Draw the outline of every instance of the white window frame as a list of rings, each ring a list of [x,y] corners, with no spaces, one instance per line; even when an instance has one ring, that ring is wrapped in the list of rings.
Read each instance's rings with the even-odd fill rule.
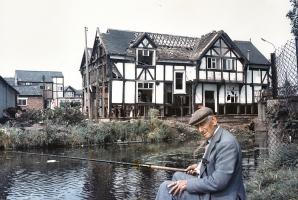
[[[217,68],[216,64],[217,66],[217,58],[213,57],[207,57],[207,69],[215,69]],[[210,63],[211,66],[209,66],[209,58],[211,60]]]
[[[151,90],[152,94],[152,98],[151,102],[143,102],[139,101],[139,97],[138,97],[137,98],[137,102],[140,103],[152,103],[153,101],[153,96],[154,92],[155,84],[154,82],[137,82],[137,97],[139,92],[139,89],[144,90]],[[139,86],[140,84],[141,86],[141,87]]]
[[[174,94],[184,94],[186,93],[185,88],[186,90],[186,82],[185,71],[174,71]],[[176,89],[176,74],[178,73],[182,73],[182,89]]]
[[[18,106],[27,106],[28,104],[28,98],[20,97],[19,97],[17,102]],[[21,101],[25,100],[26,103],[24,105],[22,104],[23,105],[19,104],[19,100],[23,100]]]
[[[228,58],[226,58],[222,61],[225,62],[225,69],[223,70],[230,70],[228,71],[234,70],[234,63],[235,63],[234,59]]]

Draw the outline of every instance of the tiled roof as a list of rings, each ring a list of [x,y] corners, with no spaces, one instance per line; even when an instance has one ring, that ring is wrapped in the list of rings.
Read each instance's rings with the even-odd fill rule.
[[[43,90],[39,88],[41,87],[39,86],[14,86],[15,89],[19,92],[21,96],[42,96]]]
[[[63,78],[63,76],[62,72],[56,71],[34,71],[20,70],[16,70],[15,73],[15,75],[17,79],[17,81],[30,82],[53,82],[53,77]]]
[[[204,35],[199,38],[164,34],[146,32],[146,33],[155,44],[157,46],[156,50],[156,54],[158,59],[184,60],[193,61],[198,60],[213,41],[221,35],[228,36],[224,31],[213,31],[209,33]],[[114,55],[135,56],[135,51],[132,47],[134,43],[139,41],[140,37],[144,36],[144,32],[126,31],[122,30],[110,29],[105,33],[100,33],[101,38],[107,49],[109,54]],[[239,49],[239,53],[247,57],[247,48],[249,48],[251,52],[250,57],[250,62],[253,62],[255,64],[268,64],[268,60],[259,52],[251,42],[247,42],[243,43],[236,40],[234,47]]]
[[[244,56],[248,59],[251,64],[261,64],[269,65],[270,63],[265,57],[252,43],[253,42],[247,41],[233,41],[240,50]],[[249,53],[249,59],[248,56],[248,51]]]

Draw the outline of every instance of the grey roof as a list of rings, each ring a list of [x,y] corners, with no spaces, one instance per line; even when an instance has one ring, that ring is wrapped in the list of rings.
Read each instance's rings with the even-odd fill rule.
[[[270,63],[265,57],[252,43],[253,42],[247,41],[234,41],[234,42],[240,50],[242,53],[247,59],[252,64],[269,65],[270,65]],[[248,56],[248,50],[249,52],[249,59]]]
[[[44,91],[40,88],[39,84],[38,86],[14,86],[15,89],[19,92],[20,96],[42,96],[43,92]]]
[[[118,30],[111,29],[107,30],[107,33],[101,33],[101,37],[103,41],[104,44],[106,44],[106,47],[109,53],[112,54],[119,54],[123,55],[127,54],[126,50],[128,49],[130,44],[136,39],[137,35],[135,33],[137,32],[129,31],[124,31]]]
[[[8,84],[10,84],[12,86],[16,85],[15,84],[15,78],[13,77],[4,77],[4,78]]]
[[[194,61],[199,60],[214,41],[221,36],[226,38],[244,59],[247,59],[247,50],[250,49],[250,63],[257,64],[266,65],[270,63],[268,61],[251,42],[243,41],[235,41],[234,43],[224,31],[213,31],[204,35],[199,38],[164,34],[157,33],[128,31],[122,30],[108,29],[107,33],[101,33],[100,36],[109,54],[116,55],[131,56],[135,56],[134,44],[140,41],[140,37],[149,36],[151,41],[157,46],[156,50],[157,58],[167,60],[167,59],[176,60],[183,60]]]
[[[62,72],[56,71],[34,71],[20,70],[16,70],[15,72],[15,76],[17,79],[17,81],[30,82],[53,82],[52,78],[54,77],[63,78],[63,76]]]
[[[11,89],[17,93],[18,94],[20,93],[11,85],[1,76],[0,77],[0,81],[1,81],[5,84]]]

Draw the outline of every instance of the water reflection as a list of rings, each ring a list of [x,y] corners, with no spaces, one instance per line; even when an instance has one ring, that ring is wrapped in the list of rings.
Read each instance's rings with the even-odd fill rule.
[[[94,162],[61,158],[56,158],[45,156],[37,156],[7,152],[0,152],[0,199],[101,199],[105,200],[124,199],[154,199],[159,184],[163,181],[171,178],[173,172],[162,171],[103,163],[98,163]],[[182,144],[164,144],[154,145],[150,144],[118,145],[98,147],[75,149],[35,150],[34,152],[47,154],[51,154],[107,160],[113,160],[117,161],[149,163],[179,167],[186,167],[191,163],[195,162],[192,153],[198,144],[195,143]],[[245,178],[252,176],[259,161],[260,149],[244,149],[242,162],[244,171],[243,174]],[[58,162],[46,162],[54,159]]]

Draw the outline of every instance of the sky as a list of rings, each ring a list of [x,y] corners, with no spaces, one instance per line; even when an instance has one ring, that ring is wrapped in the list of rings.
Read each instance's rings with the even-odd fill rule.
[[[274,50],[272,45],[261,40],[263,37],[277,48],[283,45],[292,38],[290,20],[285,16],[291,8],[290,0],[214,0],[210,1],[204,0],[0,0],[0,75],[4,77],[13,77],[15,70],[63,71],[65,85],[69,85],[81,90],[82,82],[79,69],[85,45],[85,38],[84,27],[88,27],[87,38],[87,45],[92,48],[97,26],[102,34],[109,28],[113,29],[128,30],[143,32],[152,32],[186,36],[199,37],[214,30],[224,30],[232,40],[238,40],[251,41],[268,59]]]

